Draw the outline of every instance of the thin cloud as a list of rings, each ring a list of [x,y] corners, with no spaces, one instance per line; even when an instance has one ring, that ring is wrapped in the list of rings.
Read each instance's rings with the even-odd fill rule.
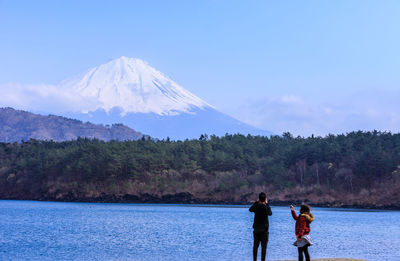
[[[351,93],[344,97],[337,97],[333,100],[321,101],[307,96],[291,95],[285,95],[249,101],[227,113],[247,123],[260,128],[272,131],[278,134],[288,131],[295,135],[308,136],[312,134],[320,135],[344,133],[357,130],[375,130],[400,132],[400,91],[376,90],[365,90]],[[97,101],[84,98],[70,90],[63,89],[56,85],[25,85],[14,83],[0,85],[0,107],[9,107],[36,112],[43,112],[63,115],[67,112],[78,112],[98,107]]]
[[[0,102],[0,107],[14,107],[12,108],[39,112],[48,112],[53,113],[76,112],[95,107],[96,101],[81,97],[80,95],[69,90],[64,90],[55,85],[24,85],[16,83],[0,84],[0,91],[1,95]]]
[[[357,130],[375,130],[398,132],[400,131],[400,115],[396,112],[400,111],[400,92],[384,90],[370,90],[363,92],[354,93],[340,99],[323,102],[304,97],[293,95],[285,95],[278,97],[266,98],[248,102],[237,110],[230,113],[245,122],[261,128],[270,130],[276,133],[282,133],[288,131],[296,135],[309,136],[312,134],[319,135],[326,135],[330,133],[344,133]]]

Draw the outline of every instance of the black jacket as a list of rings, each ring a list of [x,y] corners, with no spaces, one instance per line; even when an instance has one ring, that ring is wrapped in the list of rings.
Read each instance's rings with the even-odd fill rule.
[[[271,216],[272,214],[271,208],[270,208],[269,204],[261,204],[257,202],[256,202],[250,207],[249,211],[254,213],[254,220],[253,227],[255,231],[268,231],[269,227],[269,223],[268,216]]]

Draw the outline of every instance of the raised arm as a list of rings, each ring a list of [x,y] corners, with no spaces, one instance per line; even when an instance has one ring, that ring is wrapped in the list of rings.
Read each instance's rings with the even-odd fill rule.
[[[294,220],[298,220],[299,217],[297,215],[294,209],[291,208],[291,213]]]

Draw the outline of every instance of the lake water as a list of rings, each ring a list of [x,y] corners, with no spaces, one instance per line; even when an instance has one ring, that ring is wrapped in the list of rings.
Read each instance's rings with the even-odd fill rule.
[[[241,206],[168,205],[142,204],[70,203],[0,200],[0,260],[252,260],[252,226],[253,214],[249,212],[247,207]],[[316,220],[311,225],[311,235],[315,244],[310,249],[311,258],[334,257],[350,257],[371,260],[400,260],[400,211],[372,211],[312,208]],[[272,207],[273,215],[270,219],[270,239],[267,251],[267,260],[297,259],[297,250],[292,244],[294,240],[294,221],[291,217],[289,207]]]

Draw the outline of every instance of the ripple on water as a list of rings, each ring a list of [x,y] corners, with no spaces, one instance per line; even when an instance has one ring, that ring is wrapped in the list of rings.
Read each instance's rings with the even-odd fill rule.
[[[72,203],[22,201],[0,201],[0,251],[2,260],[154,260],[247,260],[252,258],[252,223],[253,217],[246,207],[238,206],[217,206],[125,204]],[[310,248],[312,258],[333,257],[342,257],[361,258],[369,260],[400,260],[400,251],[397,247],[400,243],[399,230],[400,211],[364,211],[336,209],[313,208],[316,219],[312,224],[312,237],[316,244]],[[287,207],[272,207],[273,215],[270,220],[270,238],[267,254],[269,260],[296,259],[297,249],[291,245],[294,240],[294,222]]]

